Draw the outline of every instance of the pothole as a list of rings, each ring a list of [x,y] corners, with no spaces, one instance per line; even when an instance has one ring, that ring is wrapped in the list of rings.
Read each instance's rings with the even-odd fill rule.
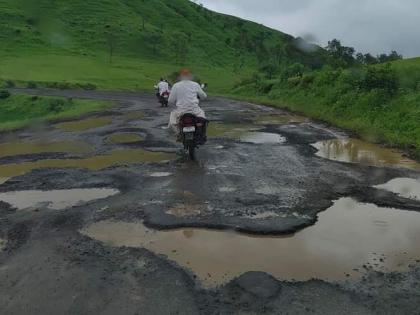
[[[214,123],[211,122],[207,131],[207,136],[211,138],[221,138],[234,139],[238,139],[244,134],[248,132],[260,130],[261,128],[254,125],[238,124]]]
[[[151,177],[159,178],[164,177],[168,177],[172,175],[172,173],[168,172],[155,172],[148,175]]]
[[[34,190],[5,192],[7,193],[0,193],[0,201],[10,204],[14,208],[21,210],[34,210],[40,207],[47,208],[53,210],[59,210],[81,205],[90,201],[102,199],[110,197],[119,193],[119,191],[115,189],[101,188],[92,188],[90,189],[76,189],[60,190],[42,191]]]
[[[365,270],[375,270],[385,272],[408,270],[409,264],[420,258],[420,248],[417,243],[420,236],[420,214],[415,212],[382,208],[369,204],[361,204],[350,198],[344,198],[335,202],[334,206],[319,215],[318,223],[291,236],[275,237],[245,235],[229,231],[221,231],[189,228],[166,231],[157,231],[146,228],[141,222],[133,223],[109,221],[101,221],[83,229],[81,233],[111,246],[143,247],[157,254],[163,254],[180,265],[193,271],[205,286],[220,285],[248,271],[263,271],[283,280],[295,280],[304,281],[314,278],[329,281],[348,279],[358,279]]]
[[[59,123],[54,126],[65,131],[75,132],[84,131],[91,129],[102,127],[108,125],[112,123],[112,118],[108,117],[101,117],[97,118],[90,118],[82,120]]]
[[[0,178],[8,178],[22,175],[35,169],[48,168],[84,168],[97,171],[113,166],[119,166],[128,164],[143,163],[157,163],[172,160],[176,158],[176,155],[168,153],[156,152],[152,152],[141,149],[129,149],[125,150],[114,150],[107,154],[101,155],[80,159],[49,159],[13,164],[6,164],[0,165]]]
[[[366,165],[379,166],[392,166],[409,168],[414,169],[420,169],[420,164],[415,161],[408,158],[404,157],[402,153],[367,142],[356,139],[334,139],[332,140],[322,141],[312,145],[318,150],[317,156],[328,159],[342,162],[353,163],[358,163]]]
[[[167,210],[166,213],[167,214],[177,217],[191,217],[196,216],[202,213],[205,207],[201,204],[194,204],[180,203],[178,204],[177,204],[173,207]]]
[[[397,194],[401,196],[406,198],[420,200],[420,180],[413,179],[409,178],[396,178],[383,185],[378,185],[374,187],[376,188],[383,189]]]
[[[241,135],[240,138],[241,141],[244,142],[256,144],[278,144],[286,142],[286,138],[280,135],[272,133],[260,132],[248,132]]]
[[[112,144],[121,144],[138,142],[143,140],[143,139],[140,135],[132,133],[115,133],[117,134],[110,135],[110,136],[106,138],[106,142]]]
[[[81,142],[66,141],[56,142],[24,142],[16,142],[6,143],[0,144],[0,157],[4,157],[13,156],[34,154],[45,153],[75,153],[80,154],[92,152],[93,148],[89,145],[85,143]]]
[[[255,124],[266,125],[276,125],[292,123],[299,123],[303,122],[308,121],[308,118],[301,116],[290,114],[285,114],[278,114],[262,115],[256,118],[254,121]]]

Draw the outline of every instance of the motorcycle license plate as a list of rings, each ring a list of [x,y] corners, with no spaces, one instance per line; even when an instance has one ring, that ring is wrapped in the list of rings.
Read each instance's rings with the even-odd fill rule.
[[[184,134],[185,133],[195,132],[196,128],[194,127],[184,127],[183,130]]]

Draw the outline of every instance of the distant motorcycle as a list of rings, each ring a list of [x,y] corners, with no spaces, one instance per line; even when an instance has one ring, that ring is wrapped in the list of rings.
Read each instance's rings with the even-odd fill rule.
[[[197,117],[191,114],[184,114],[181,118],[179,123],[180,133],[180,137],[184,147],[184,150],[188,153],[190,160],[195,160],[195,151],[200,145],[204,145],[207,141],[206,132],[209,121],[203,118]]]
[[[170,94],[170,92],[165,92],[161,95],[160,95],[159,99],[161,104],[161,107],[168,107],[168,102]]]

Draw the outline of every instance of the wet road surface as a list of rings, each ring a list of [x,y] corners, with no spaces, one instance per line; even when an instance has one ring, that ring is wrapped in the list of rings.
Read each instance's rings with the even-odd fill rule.
[[[344,132],[290,113],[261,106],[214,97],[202,104],[211,122],[208,144],[199,150],[198,161],[192,162],[177,153],[180,148],[166,128],[170,109],[161,109],[153,96],[130,93],[64,91],[29,91],[35,94],[113,100],[116,106],[107,111],[76,119],[34,126],[0,135],[0,308],[7,314],[166,314],[297,313],[366,314],[390,312],[411,313],[420,302],[418,294],[420,278],[417,266],[420,257],[417,242],[420,231],[419,164],[399,152],[351,138]],[[403,294],[405,299],[394,299]]]

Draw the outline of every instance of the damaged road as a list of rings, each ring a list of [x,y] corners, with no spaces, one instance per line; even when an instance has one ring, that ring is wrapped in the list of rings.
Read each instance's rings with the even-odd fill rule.
[[[43,90],[26,92],[33,94],[111,100],[116,104],[111,110],[76,119],[0,134],[0,309],[5,314],[180,314],[283,313],[356,314],[415,313],[420,302],[418,294],[420,275],[417,265],[420,258],[415,242],[420,233],[417,223],[420,207],[416,192],[420,178],[420,165],[398,152],[349,140],[345,132],[287,112],[237,101],[215,98],[201,104],[211,121],[208,144],[199,150],[197,163],[178,155],[179,147],[166,128],[170,109],[161,109],[152,95],[117,92]],[[358,246],[364,237],[367,246]]]

